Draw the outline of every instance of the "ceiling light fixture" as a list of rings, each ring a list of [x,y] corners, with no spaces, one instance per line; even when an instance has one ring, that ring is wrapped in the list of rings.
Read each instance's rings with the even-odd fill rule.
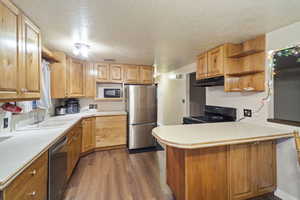
[[[88,57],[88,53],[89,53],[90,46],[84,43],[75,43],[74,45],[73,52],[76,56],[79,55],[86,58]]]

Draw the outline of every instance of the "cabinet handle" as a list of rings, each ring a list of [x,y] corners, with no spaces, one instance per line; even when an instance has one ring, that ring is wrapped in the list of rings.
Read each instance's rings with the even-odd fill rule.
[[[28,196],[35,196],[36,194],[36,192],[34,191],[30,193],[28,193]]]
[[[37,173],[35,169],[34,170],[30,172],[30,175],[34,176],[35,174],[36,176],[36,172]]]

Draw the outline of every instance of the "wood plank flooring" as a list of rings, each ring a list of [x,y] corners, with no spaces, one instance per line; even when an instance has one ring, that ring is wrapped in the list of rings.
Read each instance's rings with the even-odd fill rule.
[[[79,162],[72,176],[65,194],[65,200],[175,200],[169,188],[165,182],[165,155],[164,151],[142,153],[129,155],[126,150],[112,150],[93,153],[82,158]],[[279,200],[271,196],[267,196],[265,197],[256,198],[252,200]]]

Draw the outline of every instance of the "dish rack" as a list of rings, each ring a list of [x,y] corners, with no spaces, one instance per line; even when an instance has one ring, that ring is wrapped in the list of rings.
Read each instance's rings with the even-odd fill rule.
[[[300,166],[300,139],[299,132],[294,132],[295,138],[296,147],[298,156],[298,161]]]

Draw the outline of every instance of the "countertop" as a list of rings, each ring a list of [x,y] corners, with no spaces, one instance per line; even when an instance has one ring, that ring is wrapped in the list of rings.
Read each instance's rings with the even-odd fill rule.
[[[259,125],[243,122],[226,122],[222,123],[208,123],[202,124],[180,125],[161,126],[153,129],[152,134],[156,138],[162,143],[173,147],[185,149],[191,149],[224,145],[260,141],[274,139],[293,137],[293,131],[288,129],[280,129],[265,125]]]
[[[124,111],[116,112],[87,112],[55,117],[51,117],[44,122],[61,123],[55,127],[25,130],[8,133],[1,134],[0,137],[10,136],[12,137],[0,143],[0,190],[2,190],[18,175],[28,166],[36,159],[42,154],[48,150],[53,144],[63,136],[79,121],[84,118],[98,116],[123,115],[128,114]]]

